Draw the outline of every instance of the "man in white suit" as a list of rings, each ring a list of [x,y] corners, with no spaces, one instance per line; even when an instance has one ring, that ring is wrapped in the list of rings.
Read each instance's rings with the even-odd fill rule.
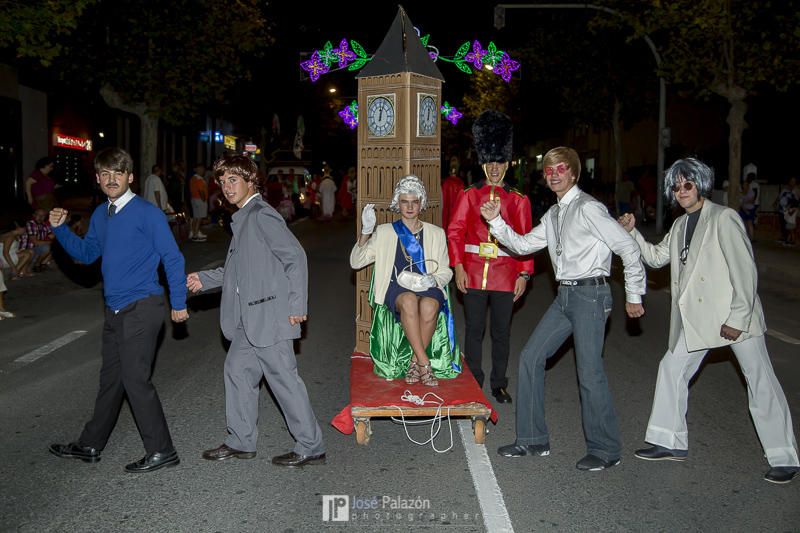
[[[620,222],[633,236],[641,248],[641,259],[652,268],[671,264],[671,291],[672,299],[669,347],[659,366],[654,402],[644,441],[653,446],[635,451],[636,457],[647,460],[685,460],[688,454],[688,434],[685,416],[688,402],[688,385],[709,349],[730,345],[747,380],[750,412],[770,467],[764,478],[772,483],[789,483],[800,469],[789,407],[772,367],[766,347],[764,335],[766,328],[761,304],[757,294],[757,273],[751,246],[741,219],[734,210],[712,203],[708,198],[714,183],[713,170],[698,160],[688,158],[676,161],[666,172],[664,194],[673,205],[678,204],[687,212],[675,221],[670,231],[658,245],[648,243],[635,228],[635,217],[629,213],[619,218]]]

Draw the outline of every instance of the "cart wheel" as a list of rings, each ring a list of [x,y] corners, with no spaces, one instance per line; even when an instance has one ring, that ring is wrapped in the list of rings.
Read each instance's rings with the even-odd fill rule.
[[[473,418],[473,425],[474,439],[476,444],[484,444],[487,431],[486,424],[486,420],[483,418]]]
[[[370,439],[371,431],[369,420],[359,420],[355,422],[356,436],[356,440],[359,445],[367,445]]]

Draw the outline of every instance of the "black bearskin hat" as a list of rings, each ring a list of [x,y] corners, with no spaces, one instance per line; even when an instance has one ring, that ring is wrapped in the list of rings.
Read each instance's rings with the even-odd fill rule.
[[[512,158],[513,132],[511,119],[505,114],[492,110],[487,110],[480,115],[474,123],[472,129],[475,147],[477,151],[479,163],[482,164],[494,162],[509,162]]]

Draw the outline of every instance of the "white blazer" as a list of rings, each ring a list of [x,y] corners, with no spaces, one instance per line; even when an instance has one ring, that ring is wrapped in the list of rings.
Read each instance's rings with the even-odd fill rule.
[[[688,215],[683,215],[676,219],[669,232],[658,245],[648,243],[637,229],[633,229],[632,235],[640,246],[642,260],[651,267],[660,267],[671,262],[671,313],[669,349],[674,351],[680,331],[684,330],[688,351],[702,350],[731,344],[765,334],[766,328],[762,307],[757,292],[757,272],[750,243],[739,215],[732,209],[715,204],[705,198],[692,239],[686,265],[682,265],[679,258],[683,244]],[[723,324],[742,331],[737,341],[729,341],[720,336],[720,329]]]
[[[374,281],[374,303],[384,304],[386,293],[393,273],[395,256],[398,240],[396,232],[390,223],[378,225],[370,239],[360,248],[356,242],[350,254],[350,264],[353,269],[360,269],[375,262]],[[446,286],[452,278],[453,274],[449,266],[449,260],[445,233],[443,229],[435,225],[423,222],[423,246],[426,261],[432,259],[438,262],[438,270],[432,271],[433,263],[426,262],[426,270],[436,278],[437,285],[440,289]]]

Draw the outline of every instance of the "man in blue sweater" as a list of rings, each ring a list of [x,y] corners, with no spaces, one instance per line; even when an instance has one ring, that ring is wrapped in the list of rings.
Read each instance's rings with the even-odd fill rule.
[[[106,308],[102,339],[102,364],[99,389],[93,415],[77,441],[66,444],[52,444],[49,449],[56,457],[80,459],[92,463],[97,462],[115,424],[123,399],[126,394],[146,450],[145,457],[126,466],[124,470],[134,473],[150,472],[166,466],[176,466],[180,461],[172,442],[158,395],[150,379],[158,334],[163,324],[164,310],[164,292],[158,281],[158,265],[164,263],[169,288],[172,320],[177,323],[187,320],[184,260],[175,242],[163,212],[131,191],[133,162],[129,154],[120,148],[108,148],[98,153],[94,161],[98,185],[108,197],[108,202],[99,205],[91,217],[88,232],[82,240],[66,226],[68,211],[57,207],[50,212],[50,220],[55,236],[66,251],[76,260],[89,264],[101,257]]]

